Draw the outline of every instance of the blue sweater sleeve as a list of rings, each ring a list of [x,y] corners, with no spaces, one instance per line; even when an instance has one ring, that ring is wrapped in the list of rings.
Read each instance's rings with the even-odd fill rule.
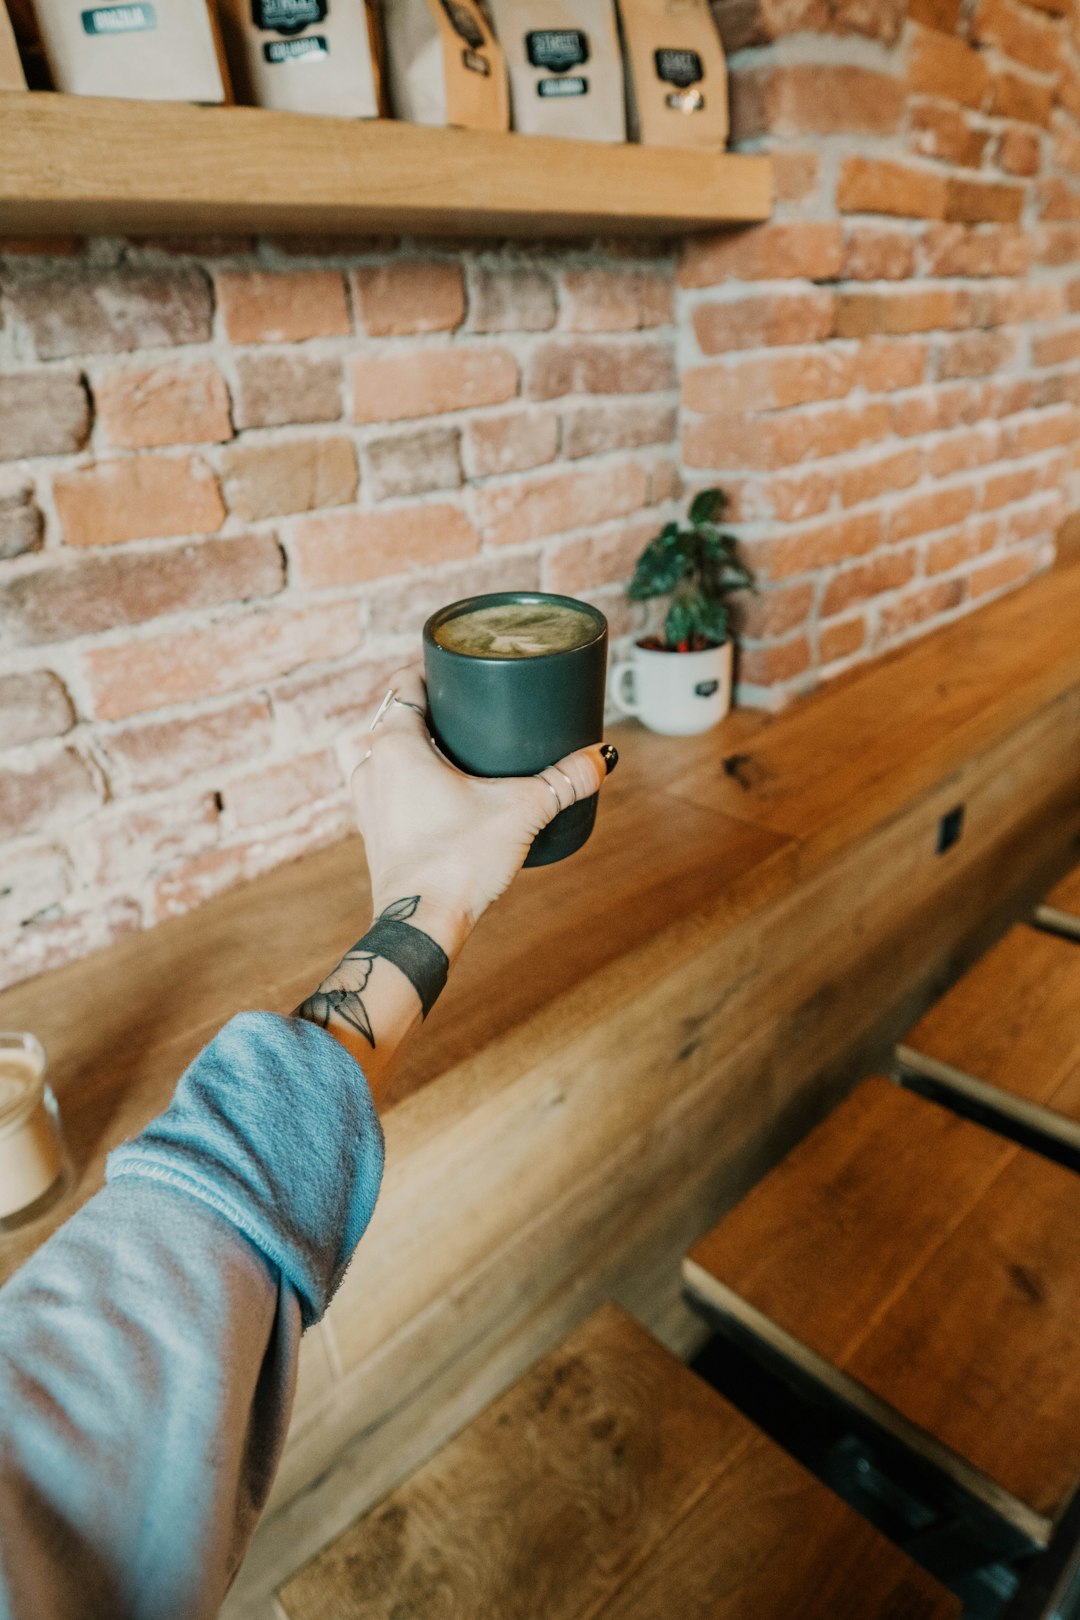
[[[371,1217],[382,1173],[382,1137],[370,1095],[356,1064],[333,1037],[308,1022],[249,1012],[232,1019],[183,1076],[169,1110],[108,1157],[107,1179],[137,1176],[171,1185],[218,1211],[276,1266],[297,1295],[305,1328],[322,1316]]]
[[[358,1066],[331,1036],[307,1023],[248,1013],[232,1020],[187,1070],[167,1111],[109,1158],[107,1186],[28,1260],[0,1293],[0,1615],[18,1619],[207,1620],[216,1613],[269,1491],[289,1420],[300,1332],[323,1313],[371,1216],[382,1170],[382,1139],[367,1085]]]

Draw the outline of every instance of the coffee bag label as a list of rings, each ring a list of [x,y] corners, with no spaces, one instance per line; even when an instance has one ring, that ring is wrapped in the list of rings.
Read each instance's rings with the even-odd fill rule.
[[[572,68],[582,65],[589,60],[589,48],[588,37],[584,31],[575,29],[532,30],[525,37],[527,59],[531,65],[558,74],[566,73]]]
[[[664,82],[685,89],[701,81],[704,77],[704,68],[701,57],[695,50],[662,48],[654,51],[654,59],[657,75]]]
[[[82,11],[81,16],[83,30],[88,35],[96,36],[155,30],[157,26],[156,8],[145,0],[140,0],[140,3],[102,7]]]
[[[289,40],[274,40],[263,45],[263,54],[266,61],[273,65],[297,62],[322,62],[329,56],[329,45],[327,39],[320,35],[310,35],[301,39]]]
[[[588,93],[588,80],[579,76],[574,76],[554,79],[539,80],[536,87],[538,96],[545,98],[560,98],[584,96]]]
[[[627,67],[628,109],[631,132],[645,145],[719,150],[728,136],[727,78],[722,42],[710,0],[619,0]]]
[[[524,133],[612,143],[625,139],[625,96],[614,0],[487,0],[496,32],[504,47],[511,80],[514,127]],[[681,43],[677,35],[658,35],[669,43]]]
[[[476,19],[468,8],[451,0],[441,0],[443,9],[456,33],[463,39],[471,50],[478,51],[485,45],[485,37]],[[491,70],[486,67],[485,71]]]
[[[251,0],[251,14],[254,25],[259,29],[287,36],[300,33],[304,28],[325,21],[327,14],[327,0]]]

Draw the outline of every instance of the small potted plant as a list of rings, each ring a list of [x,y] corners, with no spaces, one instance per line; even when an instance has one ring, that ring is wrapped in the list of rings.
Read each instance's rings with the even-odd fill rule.
[[[612,669],[611,692],[615,705],[657,732],[679,736],[702,732],[719,723],[730,707],[732,679],[732,642],[730,638],[728,597],[732,592],[753,588],[753,576],[735,555],[736,538],[717,527],[728,501],[720,489],[708,489],[697,494],[691,502],[687,523],[669,522],[641,553],[627,591],[633,601],[668,598],[661,631],[643,636],[634,645],[632,658]]]

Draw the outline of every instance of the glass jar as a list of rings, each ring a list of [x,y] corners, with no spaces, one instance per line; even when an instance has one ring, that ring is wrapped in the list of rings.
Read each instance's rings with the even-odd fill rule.
[[[57,1104],[45,1077],[47,1060],[44,1048],[34,1035],[21,1032],[0,1032],[0,1231],[12,1230],[44,1212],[63,1191],[66,1180],[65,1160]]]

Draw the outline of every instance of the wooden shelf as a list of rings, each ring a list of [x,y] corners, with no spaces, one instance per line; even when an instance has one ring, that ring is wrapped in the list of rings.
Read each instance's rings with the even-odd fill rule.
[[[69,97],[47,93],[0,93],[0,232],[8,235],[110,232],[289,232],[354,233],[375,230],[427,234],[523,235],[670,234],[768,218],[771,201],[771,166],[767,157],[700,153],[423,127],[388,121],[361,122],[243,108]]]

